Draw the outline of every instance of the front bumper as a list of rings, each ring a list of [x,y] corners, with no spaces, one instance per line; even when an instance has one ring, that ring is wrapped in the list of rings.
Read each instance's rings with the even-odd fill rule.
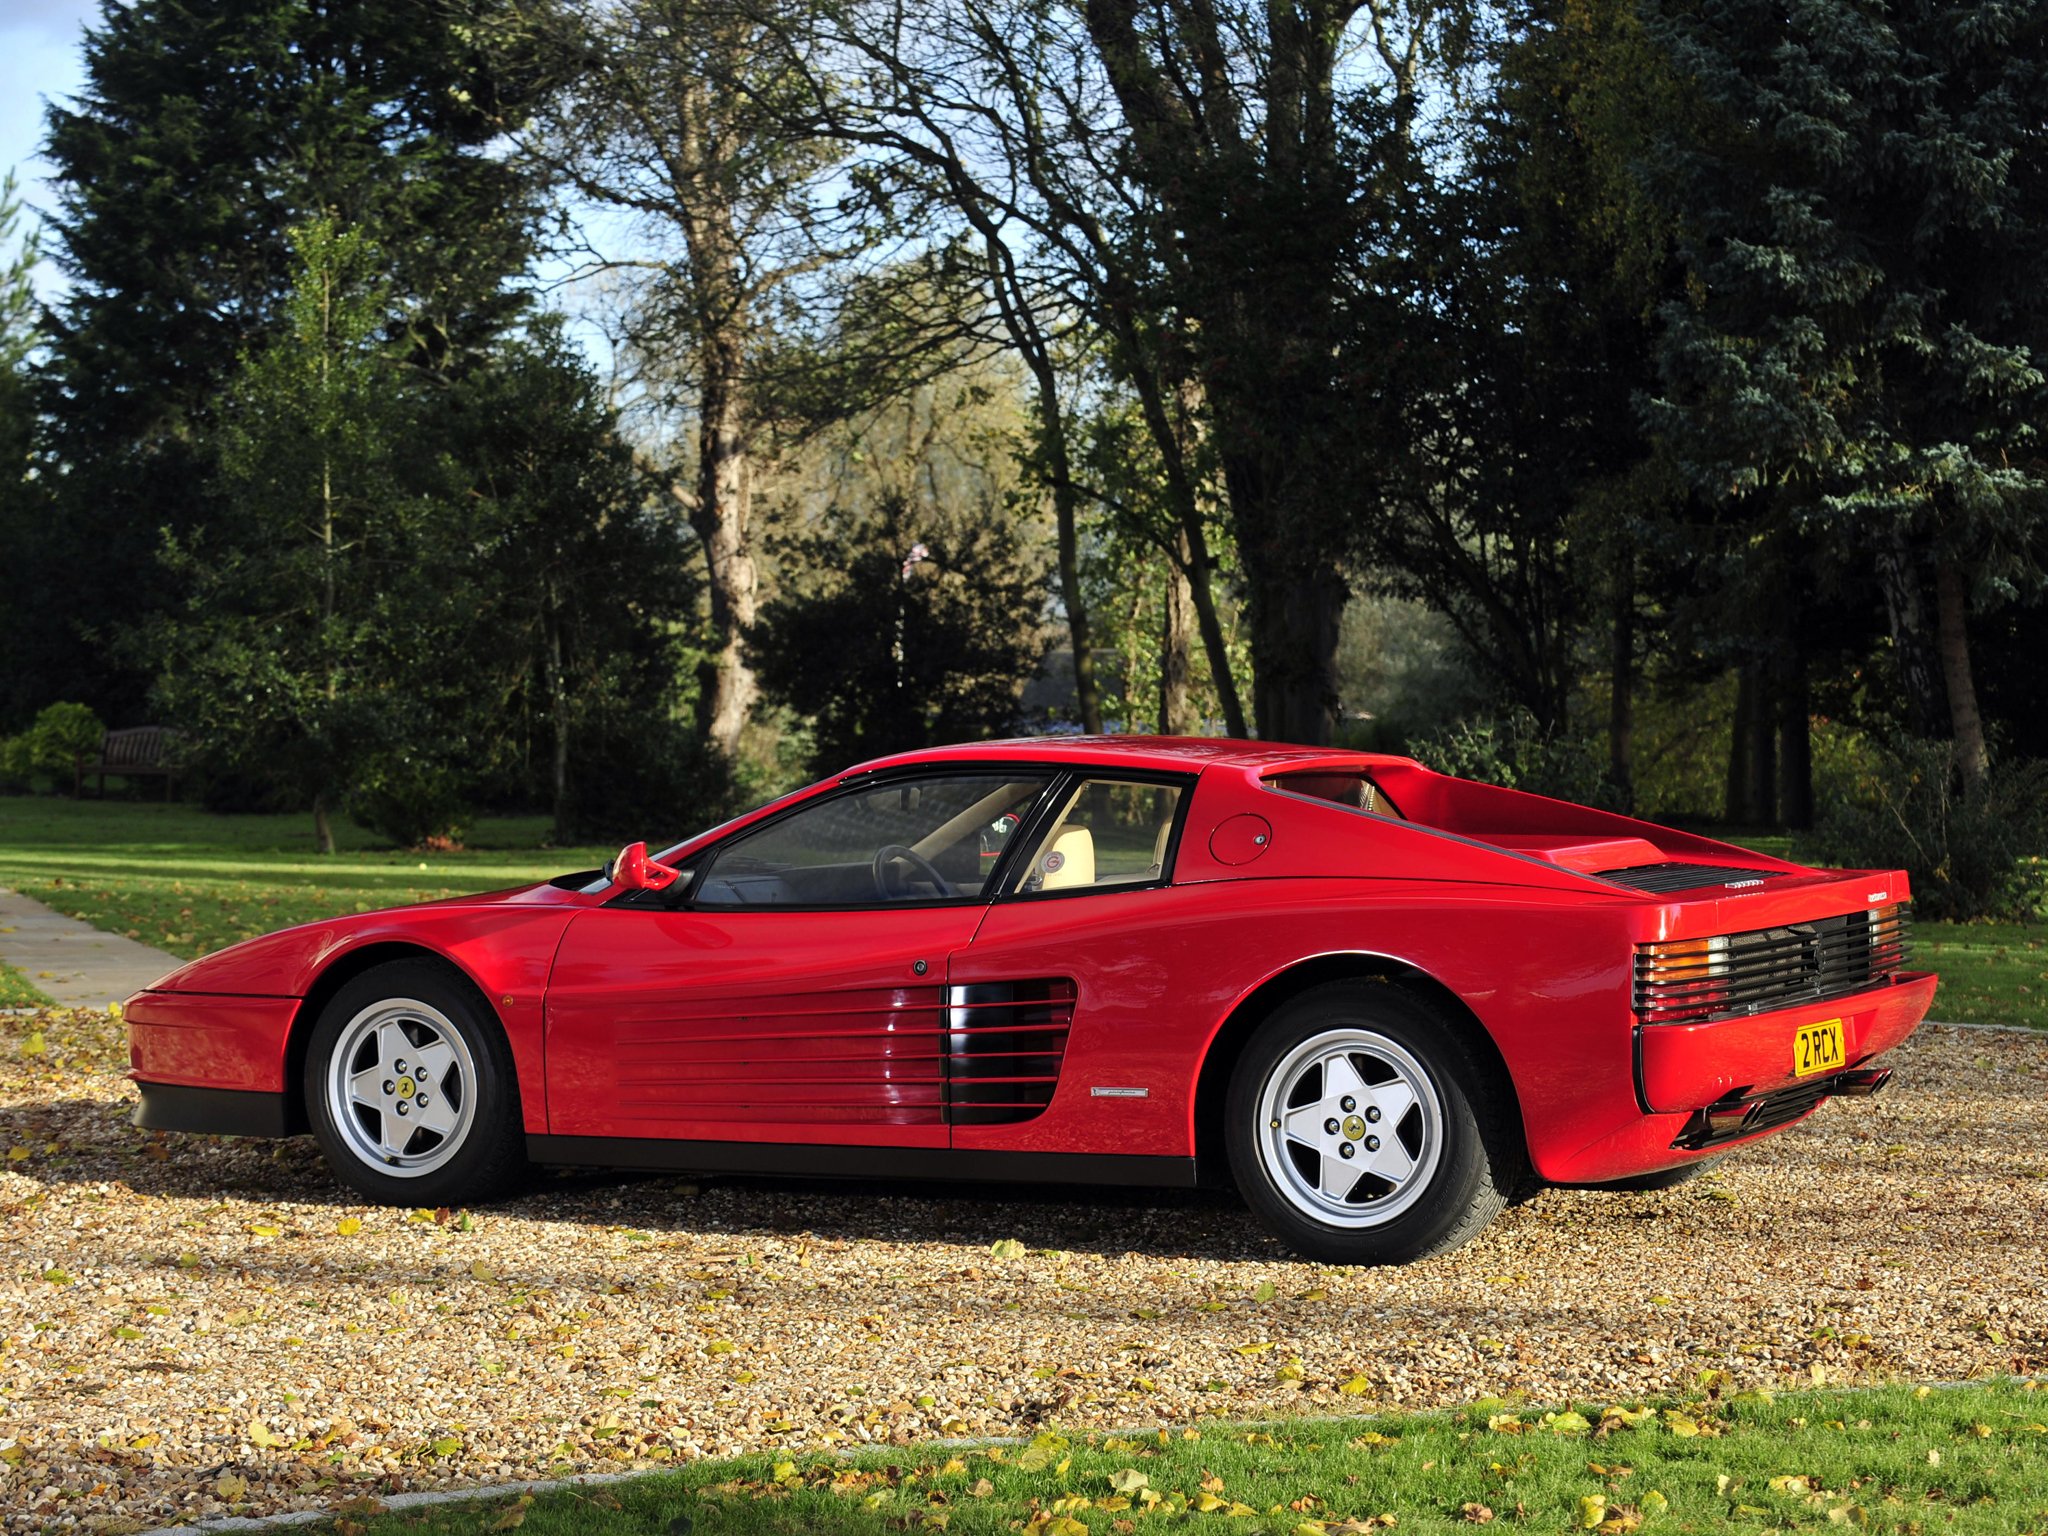
[[[221,1089],[138,1081],[141,1098],[132,1123],[146,1129],[255,1137],[284,1137],[304,1128],[294,1124],[290,1099],[285,1093]]]
[[[280,1093],[286,1091],[286,1051],[292,1023],[303,1000],[293,997],[232,995],[146,990],[129,999],[123,1008],[130,1044],[131,1075],[139,1081],[251,1092]]]

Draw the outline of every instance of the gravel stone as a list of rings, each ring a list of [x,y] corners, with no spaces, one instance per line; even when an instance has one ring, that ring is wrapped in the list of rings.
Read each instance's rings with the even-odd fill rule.
[[[1713,1369],[1748,1387],[2048,1370],[2048,1148],[2038,1130],[2048,1087],[2048,1038],[1930,1026],[1892,1055],[1899,1077],[1881,1098],[1829,1104],[1801,1128],[1728,1155],[1692,1184],[1646,1196],[1551,1190],[1511,1210],[1464,1250],[1400,1270],[1339,1270],[1293,1261],[1226,1195],[556,1174],[513,1202],[461,1213],[365,1207],[329,1180],[310,1142],[233,1141],[137,1131],[118,1019],[62,1010],[0,1017],[0,1529],[133,1531],[179,1521],[324,1508],[391,1493],[652,1466],[760,1449],[806,1449],[1246,1418],[1445,1406],[1495,1396],[1622,1401],[1684,1392]]]

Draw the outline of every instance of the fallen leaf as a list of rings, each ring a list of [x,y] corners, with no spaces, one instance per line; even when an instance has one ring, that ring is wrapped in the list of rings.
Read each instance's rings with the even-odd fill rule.
[[[363,1224],[360,1218],[352,1217],[346,1217],[337,1222],[336,1230],[339,1236],[347,1237],[355,1235],[361,1231]]]
[[[1460,1514],[1463,1520],[1475,1524],[1489,1524],[1495,1517],[1495,1512],[1491,1507],[1477,1502],[1467,1502],[1461,1506]]]
[[[1579,1524],[1582,1529],[1592,1530],[1598,1528],[1607,1516],[1608,1500],[1602,1495],[1585,1495],[1579,1499]]]
[[[1000,1240],[991,1245],[990,1252],[997,1259],[1014,1260],[1023,1258],[1026,1253],[1025,1246],[1018,1240],[1011,1238]]]

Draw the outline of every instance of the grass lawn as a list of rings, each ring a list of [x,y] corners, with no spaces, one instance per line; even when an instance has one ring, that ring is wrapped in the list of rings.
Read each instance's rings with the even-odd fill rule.
[[[601,864],[616,848],[539,849],[547,824],[543,817],[483,819],[462,853],[407,852],[376,846],[374,836],[343,822],[335,828],[341,851],[331,857],[316,854],[308,816],[215,816],[190,806],[114,801],[73,801],[43,797],[0,797],[0,882],[60,911],[187,958],[288,925],[331,915],[519,884]],[[11,983],[0,977],[0,1000]]]
[[[1913,965],[1938,972],[1942,980],[1930,1016],[1943,1021],[2024,1025],[2048,1030],[2048,921],[2023,924],[1918,923],[1914,926]]]
[[[0,962],[0,1008],[47,1006],[51,1000],[32,986],[25,973],[15,967]]]
[[[403,1513],[358,1510],[324,1528],[352,1536],[429,1536],[519,1529],[523,1536],[684,1536],[885,1536],[906,1531],[944,1531],[949,1536],[1113,1536],[1179,1529],[1227,1536],[1335,1536],[1464,1532],[1485,1524],[1542,1531],[1743,1532],[1762,1530],[2009,1533],[2048,1531],[2048,1390],[2012,1384],[1756,1395],[1630,1410],[1587,1405],[1556,1415],[1495,1402],[1448,1414],[1257,1427],[1216,1425],[1074,1441],[1047,1434],[1028,1447],[902,1448],[843,1459],[814,1452],[705,1463],[624,1483]]]

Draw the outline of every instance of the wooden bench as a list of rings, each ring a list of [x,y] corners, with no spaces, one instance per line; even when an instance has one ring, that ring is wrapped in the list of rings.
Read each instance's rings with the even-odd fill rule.
[[[82,755],[75,759],[74,798],[81,797],[83,778],[89,774],[97,776],[97,794],[103,799],[108,775],[130,778],[162,777],[166,782],[166,802],[173,798],[178,775],[177,750],[182,738],[180,732],[157,725],[106,731],[96,762]]]

